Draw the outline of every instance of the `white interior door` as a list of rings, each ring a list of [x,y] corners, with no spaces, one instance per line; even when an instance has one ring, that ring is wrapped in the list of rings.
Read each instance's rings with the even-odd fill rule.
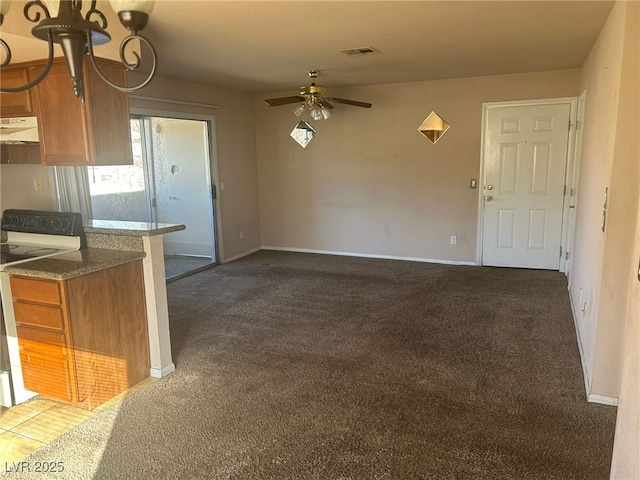
[[[570,103],[559,104],[499,106],[486,108],[484,147],[484,178],[482,260],[482,265],[559,270],[562,233],[562,219],[569,133]]]

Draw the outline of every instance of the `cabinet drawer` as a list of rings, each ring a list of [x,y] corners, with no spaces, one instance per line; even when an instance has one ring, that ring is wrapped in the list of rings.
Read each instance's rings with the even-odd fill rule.
[[[65,335],[61,333],[46,331],[25,326],[17,325],[18,342],[20,350],[28,350],[36,353],[57,356],[63,356],[67,354],[66,340]]]
[[[59,284],[54,281],[50,281],[14,276],[10,276],[10,280],[12,296],[15,300],[23,300],[31,302],[41,303],[55,305],[61,305],[61,297]]]
[[[72,382],[70,374],[70,367],[67,357],[61,357],[45,355],[26,349],[21,349],[20,354],[24,383],[26,388],[43,396],[68,402],[73,401],[73,395]]]
[[[58,307],[54,307],[20,302],[18,301],[13,304],[17,324],[24,324],[31,325],[54,328],[62,330],[64,327],[62,310]]]

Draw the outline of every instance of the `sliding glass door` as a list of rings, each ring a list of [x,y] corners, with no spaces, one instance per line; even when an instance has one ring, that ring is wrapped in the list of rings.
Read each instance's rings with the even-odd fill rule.
[[[186,224],[186,230],[167,234],[164,239],[165,263],[168,278],[180,277],[185,273],[217,263],[216,253],[214,197],[215,191],[210,169],[211,123],[206,121],[147,116],[134,116],[131,120],[131,128],[134,165],[121,167],[88,167],[93,217],[99,219],[105,219]]]

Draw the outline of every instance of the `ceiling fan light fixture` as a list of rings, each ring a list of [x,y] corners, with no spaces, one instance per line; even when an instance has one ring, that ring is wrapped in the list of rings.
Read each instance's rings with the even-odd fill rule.
[[[299,117],[307,110],[313,120],[318,120],[327,119],[332,115],[334,106],[333,107],[332,102],[364,108],[371,108],[372,104],[370,103],[326,96],[327,90],[325,87],[316,85],[315,81],[319,73],[316,69],[308,71],[311,81],[310,85],[300,87],[299,94],[285,97],[263,99],[268,107],[293,104],[300,104],[293,108],[293,112]]]
[[[312,105],[309,110],[309,112],[313,120],[321,120],[326,117],[324,117],[321,106],[316,105]]]
[[[292,109],[293,113],[298,117],[299,117],[304,113],[305,109],[305,104],[303,103]]]

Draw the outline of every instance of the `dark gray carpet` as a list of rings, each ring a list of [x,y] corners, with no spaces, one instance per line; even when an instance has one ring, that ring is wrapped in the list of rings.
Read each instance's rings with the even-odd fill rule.
[[[466,479],[608,479],[616,408],[587,403],[564,275],[558,272],[454,266],[265,251],[168,285],[172,336],[177,371],[31,455],[28,460],[64,461],[66,471],[60,478],[133,479]],[[35,474],[10,478],[43,478]]]

